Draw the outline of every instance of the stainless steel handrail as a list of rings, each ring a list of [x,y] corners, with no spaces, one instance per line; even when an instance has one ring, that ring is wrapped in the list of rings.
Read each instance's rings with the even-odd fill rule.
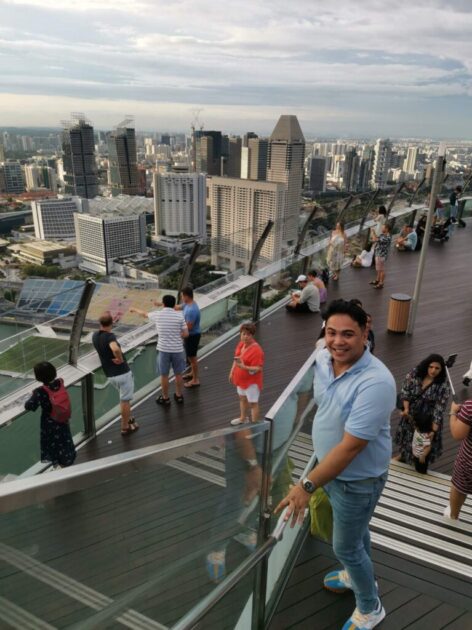
[[[58,496],[85,489],[104,481],[112,480],[115,476],[142,470],[149,470],[157,464],[163,464],[201,448],[201,443],[208,444],[221,438],[242,431],[248,431],[245,427],[230,427],[205,432],[157,445],[146,447],[77,465],[57,471],[53,471],[31,477],[19,479],[0,484],[0,513],[7,513],[31,505],[44,502]],[[270,422],[265,420],[252,426],[251,430],[254,435],[265,433],[270,429]]]

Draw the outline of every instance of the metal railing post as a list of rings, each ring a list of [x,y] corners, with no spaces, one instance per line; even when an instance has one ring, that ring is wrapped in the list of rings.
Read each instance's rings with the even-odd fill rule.
[[[256,285],[252,308],[252,320],[255,322],[259,321],[260,317],[261,306],[262,300],[262,295],[264,280],[259,280]]]
[[[88,309],[94,292],[96,283],[90,278],[85,281],[84,287],[74,319],[72,326],[69,342],[69,364],[77,367],[80,340]]]
[[[316,204],[314,206],[309,216],[305,222],[299,235],[294,251],[294,256],[298,256],[300,252],[301,248],[306,237],[307,232],[309,228],[310,224],[314,218],[319,208]]]
[[[409,227],[414,227],[414,225],[417,213],[417,210],[414,210],[412,213],[409,223]]]
[[[87,438],[96,436],[96,431],[94,407],[94,377],[93,373],[88,373],[83,377],[81,383],[82,403],[84,430],[84,434]]]
[[[391,211],[396,201],[398,196],[405,186],[406,182],[401,182],[398,186],[394,193],[392,198],[387,208],[387,219],[389,218],[390,214]]]
[[[262,466],[262,481],[260,499],[258,538],[257,543],[259,547],[269,539],[270,535],[271,514],[270,495],[270,485],[272,470],[272,447],[273,425],[271,420],[269,429],[264,436],[264,446]],[[252,619],[252,630],[260,630],[264,628],[266,605],[266,592],[267,586],[268,564],[269,560],[266,554],[255,570],[253,596]]]
[[[247,275],[252,275],[258,258],[262,249],[263,245],[267,238],[274,225],[274,221],[269,220],[266,225],[253,250],[248,267]]]
[[[198,257],[200,251],[201,245],[199,241],[196,241],[193,246],[193,247],[182,274],[177,294],[177,302],[180,302],[181,294],[182,290],[188,285],[194,265]]]

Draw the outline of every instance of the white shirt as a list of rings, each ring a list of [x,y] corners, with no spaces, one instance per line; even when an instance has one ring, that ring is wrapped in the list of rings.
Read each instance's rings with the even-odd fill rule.
[[[148,315],[149,320],[155,323],[158,336],[157,350],[164,352],[170,352],[174,353],[183,352],[183,341],[181,333],[187,330],[187,326],[182,312],[171,308],[165,307],[162,310],[149,312]]]

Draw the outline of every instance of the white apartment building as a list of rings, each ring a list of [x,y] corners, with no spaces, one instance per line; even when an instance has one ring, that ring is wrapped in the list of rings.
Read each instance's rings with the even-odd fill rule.
[[[374,152],[374,158],[371,181],[371,185],[375,188],[384,186],[388,180],[388,172],[391,165],[392,145],[390,139],[378,139],[375,145]]]
[[[31,205],[32,209],[33,221],[36,239],[43,240],[72,239],[75,238],[74,213],[82,211],[81,201],[79,197],[66,196],[55,199],[45,199],[33,201]]]
[[[403,170],[408,174],[414,175],[417,169],[417,165],[418,155],[419,150],[418,147],[410,146],[407,151],[407,155],[404,161],[403,166]]]
[[[118,258],[146,252],[146,223],[144,214],[125,216],[116,216],[110,215],[94,216],[83,213],[75,213],[74,218],[75,224],[77,251],[81,260],[79,268],[97,273],[109,274],[113,269],[113,260]]]
[[[197,237],[204,241],[206,237],[206,175],[194,173],[153,173],[155,228],[155,238],[158,239],[162,236],[171,237],[177,237],[182,234]]]
[[[284,244],[283,231],[287,198],[287,183],[269,182],[215,176],[208,179],[209,199],[211,211],[212,264],[228,268],[232,271],[240,267],[246,267],[259,237],[269,220],[276,222],[261,251],[261,258],[268,262],[274,261],[281,257]]]

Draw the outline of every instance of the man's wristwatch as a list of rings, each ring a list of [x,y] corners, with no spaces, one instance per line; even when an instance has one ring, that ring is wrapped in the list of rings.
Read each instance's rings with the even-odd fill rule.
[[[307,493],[312,494],[313,494],[316,489],[316,485],[307,477],[305,477],[305,478],[301,480],[301,486]]]
[[[258,460],[255,458],[248,458],[250,459],[246,459],[245,462],[247,470],[252,470],[257,467],[259,466]]]

